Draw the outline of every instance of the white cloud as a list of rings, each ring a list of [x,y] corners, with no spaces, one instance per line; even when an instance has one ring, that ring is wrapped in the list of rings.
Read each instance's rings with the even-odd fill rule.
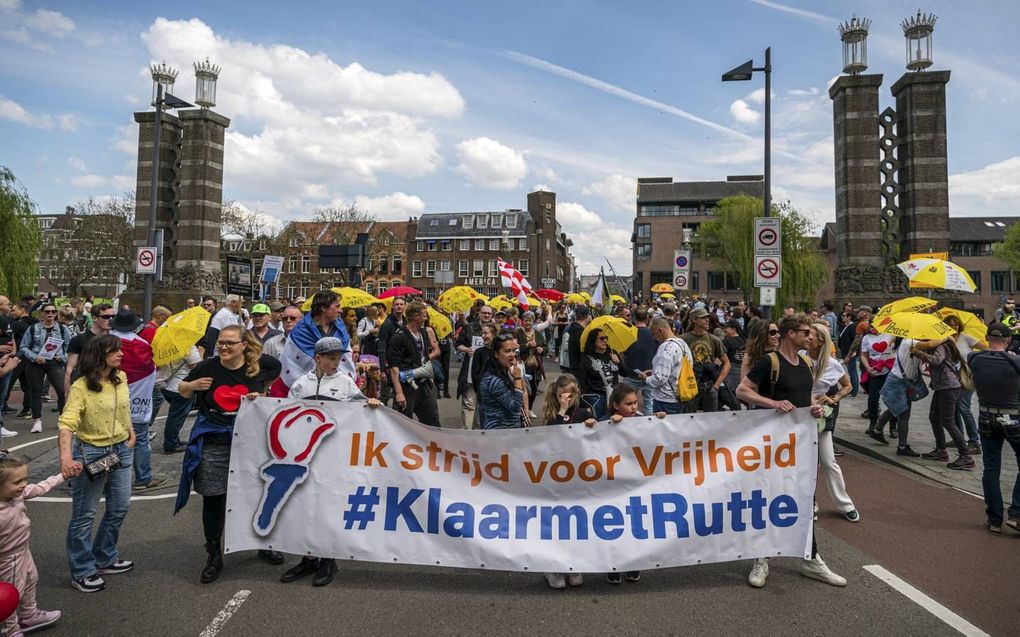
[[[737,121],[744,124],[756,124],[760,121],[761,115],[758,111],[754,110],[744,99],[738,99],[731,103],[729,110],[732,117]]]
[[[343,184],[375,184],[381,173],[395,174],[405,178],[433,174],[442,163],[437,136],[428,128],[427,117],[460,117],[465,104],[458,90],[438,73],[399,72],[387,75],[371,71],[355,62],[343,67],[324,54],[280,44],[267,45],[221,36],[200,20],[176,21],[158,18],[142,36],[152,58],[186,69],[194,59],[208,57],[223,68],[219,85],[217,110],[235,120],[226,137],[225,180],[240,191],[270,195],[280,199],[304,192],[326,195]],[[135,130],[115,141],[117,149],[136,153]]]
[[[554,192],[548,185],[544,184],[534,184],[529,192],[537,192],[541,191],[548,192]]]
[[[116,175],[110,178],[110,185],[120,191],[134,190],[137,184],[135,176],[129,175]]]
[[[69,131],[77,130],[79,124],[77,116],[73,114],[64,114],[55,116],[56,123],[62,130]]]
[[[405,220],[411,216],[421,215],[425,208],[425,203],[420,197],[400,192],[395,192],[389,195],[374,197],[359,194],[355,199],[354,204],[358,208],[374,215],[382,221],[396,221]]]
[[[96,188],[106,186],[109,182],[108,178],[94,174],[85,174],[72,177],[70,181],[73,186],[80,188]]]
[[[467,177],[472,184],[482,187],[508,190],[516,187],[527,174],[528,167],[522,154],[516,150],[487,137],[480,137],[462,141],[456,145],[459,162],[455,171]]]
[[[808,89],[792,89],[788,91],[788,95],[796,97],[816,96],[820,94],[820,90],[816,87],[812,87]]]
[[[582,273],[597,273],[599,268],[605,266],[605,259],[609,259],[619,274],[626,275],[632,271],[632,252],[630,240],[631,230],[614,225],[604,225],[600,228],[567,234],[575,242],[571,249],[576,259],[578,271]]]
[[[61,38],[76,30],[75,23],[60,12],[41,9],[31,14],[27,15],[25,19],[26,24],[31,28],[46,34]]]
[[[615,211],[630,213],[635,212],[636,190],[636,178],[617,174],[607,176],[601,180],[592,183],[587,187],[583,189],[583,194],[599,196]]]
[[[0,0],[0,10],[15,10],[20,9],[21,5],[21,0]]]
[[[8,119],[34,128],[45,129],[53,128],[53,121],[50,116],[33,114],[16,102],[0,95],[0,118]]]
[[[950,175],[949,179],[950,207],[954,214],[966,216],[994,213],[1006,213],[1013,214],[1020,205],[1020,185],[1015,178],[1020,172],[1020,156],[1014,156],[972,171]]]
[[[598,228],[604,224],[601,217],[596,213],[585,208],[582,204],[574,202],[558,202],[556,208],[556,215],[557,219],[562,225],[565,231],[570,235],[575,231]]]
[[[73,167],[78,171],[84,173],[88,172],[88,168],[84,160],[78,157],[74,156],[70,156],[68,159],[69,164]]]
[[[115,150],[133,156],[137,155],[138,147],[137,148],[138,132],[136,126],[128,124],[117,127],[115,135],[111,141],[111,147]]]

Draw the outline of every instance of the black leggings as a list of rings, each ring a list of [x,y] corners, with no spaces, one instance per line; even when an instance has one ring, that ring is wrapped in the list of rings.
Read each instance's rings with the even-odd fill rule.
[[[203,496],[202,517],[204,534],[206,542],[211,544],[221,542],[225,527],[226,500],[227,498],[226,494],[212,496]]]
[[[51,387],[57,392],[58,402],[58,411],[63,412],[65,397],[63,381],[64,373],[64,366],[61,362],[49,360],[40,364],[30,361],[26,369],[26,374],[30,391],[30,404],[33,419],[40,419],[42,414],[42,401],[44,386],[44,382],[48,377]]]

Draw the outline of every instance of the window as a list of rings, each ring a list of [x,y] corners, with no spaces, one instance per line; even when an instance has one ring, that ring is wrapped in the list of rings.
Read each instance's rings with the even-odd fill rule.
[[[459,242],[459,250],[463,251],[467,251],[471,249],[471,239],[461,239]]]
[[[477,251],[485,251],[485,239],[476,239],[474,242],[474,249]]]
[[[398,287],[402,285],[402,281],[395,279],[391,281],[391,286],[394,287]]]
[[[635,258],[638,260],[647,260],[651,258],[652,250],[652,244],[639,244],[635,246]]]
[[[1017,292],[1020,291],[1020,272],[1015,271],[1012,273],[1013,277],[1013,292]]]
[[[287,289],[287,298],[292,300],[296,298],[297,294],[297,290],[296,286],[292,285],[288,285],[286,289]]]
[[[685,204],[642,204],[640,207],[640,216],[691,216],[704,214],[696,203],[689,203]]]
[[[375,289],[375,285],[374,282],[366,282],[365,285],[365,291],[370,294],[374,294]]]
[[[388,274],[388,255],[384,253],[379,255],[378,273],[383,275]]]
[[[1010,271],[991,271],[990,276],[990,284],[992,292],[1006,292],[1010,291]]]
[[[374,273],[375,267],[375,256],[369,256],[367,264],[367,268],[366,268],[368,273]]]
[[[708,290],[725,290],[725,272],[715,271],[708,271]]]
[[[500,247],[500,239],[489,239],[488,246],[490,251],[499,251]]]
[[[416,260],[412,262],[412,277],[422,277],[422,262],[420,261]]]
[[[474,227],[473,220],[473,216],[469,215],[462,217],[462,229],[471,229]]]
[[[301,273],[310,273],[310,265],[311,259],[310,255],[301,255]]]
[[[690,279],[690,289],[693,291],[698,291],[700,287],[700,272],[696,271],[692,271]]]
[[[442,251],[452,251],[452,240],[440,240],[440,247]]]
[[[517,214],[511,214],[506,216],[506,227],[512,229],[517,227]]]
[[[496,260],[489,261],[488,277],[495,277],[499,276],[498,264]]]
[[[430,227],[435,227],[439,225],[439,220],[437,219],[433,219],[431,220],[430,221]]]
[[[440,260],[440,271],[447,272],[451,271],[451,260]]]
[[[645,239],[650,239],[651,233],[651,224],[637,224],[636,229],[636,235],[638,240]]]
[[[494,229],[498,229],[502,227],[503,223],[503,214],[492,215],[491,223],[490,227]]]
[[[401,274],[402,266],[402,256],[399,254],[394,254],[392,258],[392,265],[391,274],[396,275]]]
[[[298,269],[298,255],[290,255],[288,260],[289,264],[288,272],[292,273],[297,273]]]
[[[529,276],[529,260],[519,260],[517,264],[517,268],[520,273],[525,276]]]
[[[448,225],[452,227],[457,225],[457,218],[451,218],[449,221]]]
[[[484,262],[481,260],[473,260],[473,277],[480,277],[484,276]]]
[[[545,240],[545,248],[547,251],[550,250],[551,244],[550,245],[550,240],[551,239],[547,238]]]
[[[982,288],[981,275],[981,271],[969,271],[969,273],[976,286],[975,292],[980,291]]]
[[[726,290],[740,290],[740,280],[739,273],[733,272],[728,272],[726,275]]]
[[[469,260],[458,260],[458,276],[463,277],[469,276]]]
[[[479,229],[486,229],[488,226],[488,215],[478,215],[476,219],[476,227]]]
[[[389,289],[388,282],[384,280],[380,280],[379,283],[379,288],[378,290],[380,294],[388,289]]]
[[[435,240],[430,240],[432,241],[427,241],[427,251],[431,252],[435,252],[438,248],[437,243]]]
[[[434,277],[436,270],[436,260],[426,260],[425,277]]]
[[[420,252],[424,251],[424,241],[416,241],[416,252]]]
[[[529,249],[528,244],[528,238],[519,238],[518,241],[518,249],[523,251],[527,251]]]

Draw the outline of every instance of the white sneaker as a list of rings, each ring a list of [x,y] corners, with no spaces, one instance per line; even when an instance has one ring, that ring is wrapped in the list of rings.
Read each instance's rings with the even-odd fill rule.
[[[40,419],[35,419],[33,423],[32,427],[30,431],[32,433],[41,433],[43,429],[42,420]]]
[[[768,558],[759,558],[754,560],[753,566],[748,578],[748,584],[753,587],[758,588],[764,587],[769,573],[769,567]]]
[[[582,574],[573,573],[568,575],[566,579],[568,585],[574,587],[583,585],[584,580]]]
[[[16,432],[9,430],[4,427],[0,426],[0,437],[5,438],[18,436],[18,432]]]
[[[842,587],[846,585],[846,579],[832,572],[818,554],[814,559],[803,560],[801,566],[801,574],[806,577],[827,583],[834,586]]]
[[[560,573],[546,573],[545,576],[549,587],[556,589],[563,589],[567,587],[567,583],[564,574]]]

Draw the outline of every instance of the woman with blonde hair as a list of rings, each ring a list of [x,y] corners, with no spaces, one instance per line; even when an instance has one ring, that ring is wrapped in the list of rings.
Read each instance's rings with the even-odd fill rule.
[[[195,420],[183,462],[183,469],[174,513],[186,506],[193,483],[196,492],[203,496],[202,518],[208,558],[200,578],[202,583],[210,583],[217,579],[223,567],[222,552],[222,536],[225,524],[227,481],[234,424],[242,399],[254,399],[265,392],[271,382],[279,376],[282,364],[274,358],[261,353],[261,346],[255,337],[240,326],[234,325],[222,328],[215,344],[219,355],[200,362],[177,387],[180,395],[186,399],[194,396],[199,413]],[[272,564],[283,564],[284,558],[280,552],[260,550],[259,557]]]

